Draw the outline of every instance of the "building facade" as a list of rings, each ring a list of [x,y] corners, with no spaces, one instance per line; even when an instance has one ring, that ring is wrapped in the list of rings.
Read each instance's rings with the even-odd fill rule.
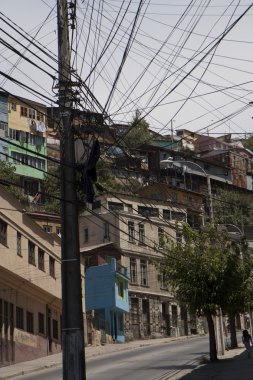
[[[0,265],[0,365],[2,366],[33,359],[61,351],[61,279],[60,252],[60,240],[57,236],[49,235],[30,218],[15,199],[2,188],[0,188],[0,199],[1,203],[0,216],[0,254],[1,258]]]
[[[5,161],[9,160],[8,159],[8,144],[6,140],[6,139],[8,135],[8,95],[3,92],[0,92],[0,139],[1,137],[0,144],[0,160]]]
[[[113,341],[122,343],[125,342],[124,319],[124,315],[129,312],[128,293],[128,282],[127,269],[118,263],[115,258],[111,257],[109,261],[102,264],[88,267],[85,273],[85,291],[86,313],[94,311],[94,320],[98,321],[101,320],[108,322],[108,329]],[[90,250],[88,254],[92,254]]]
[[[181,238],[177,234],[176,225],[179,219],[163,219],[168,213],[175,218],[178,213],[182,217],[186,218],[186,208],[182,207],[178,208],[168,206],[168,202],[152,200],[152,204],[147,205],[150,200],[141,197],[120,195],[119,197],[106,195],[99,197],[93,205],[92,213],[86,212],[80,216],[79,224],[81,249],[109,242],[114,242],[122,252],[119,263],[127,268],[129,275],[129,313],[125,317],[125,334],[126,340],[139,339],[149,337],[160,337],[172,335],[188,334],[189,327],[187,310],[181,310],[174,298],[173,294],[163,282],[163,277],[159,267],[162,259],[164,246],[167,240]]]
[[[46,117],[47,111],[46,106],[36,102],[31,101],[27,99],[12,96],[8,96],[8,161],[15,166],[17,175],[19,175],[21,184],[24,188],[26,193],[31,196],[31,200],[41,189],[41,183],[44,179],[47,168],[47,150],[46,139],[47,121]]]

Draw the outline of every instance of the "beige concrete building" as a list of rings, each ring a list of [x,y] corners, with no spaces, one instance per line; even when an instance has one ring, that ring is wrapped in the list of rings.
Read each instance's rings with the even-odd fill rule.
[[[33,359],[61,351],[61,278],[60,255],[60,239],[55,235],[48,234],[27,215],[18,201],[0,187],[0,311],[0,366]]]
[[[163,255],[164,243],[169,239],[177,239],[176,226],[176,212],[181,220],[186,218],[186,208],[180,206],[180,210],[175,207],[168,208],[168,202],[152,200],[152,205],[150,200],[141,197],[121,195],[115,196],[106,195],[98,197],[96,202],[92,205],[92,212],[86,212],[80,216],[79,228],[81,252],[86,255],[87,260],[91,259],[90,255],[96,254],[98,248],[101,257],[104,244],[106,259],[114,255],[113,250],[105,243],[112,242],[121,250],[120,264],[128,268],[129,280],[129,302],[130,312],[125,318],[125,332],[126,340],[184,334],[188,333],[187,315],[186,311],[180,309],[174,299],[172,294],[163,283],[163,277],[158,268]]]

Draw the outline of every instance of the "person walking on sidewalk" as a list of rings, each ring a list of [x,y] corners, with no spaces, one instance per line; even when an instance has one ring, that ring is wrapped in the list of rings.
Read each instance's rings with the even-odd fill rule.
[[[248,358],[252,357],[251,356],[252,337],[251,336],[248,332],[247,330],[243,330],[242,341],[244,345],[248,355]]]

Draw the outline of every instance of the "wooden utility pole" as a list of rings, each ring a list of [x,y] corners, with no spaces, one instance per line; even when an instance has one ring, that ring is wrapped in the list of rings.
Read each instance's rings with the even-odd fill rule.
[[[60,146],[61,156],[61,226],[62,230],[61,235],[62,267],[62,342],[63,364],[63,380],[86,380],[85,369],[84,336],[81,283],[80,262],[79,236],[78,225],[78,210],[76,188],[74,138],[72,126],[72,102],[71,79],[71,66],[68,24],[68,9],[67,0],[57,0],[58,29],[59,91],[60,128],[61,142]]]

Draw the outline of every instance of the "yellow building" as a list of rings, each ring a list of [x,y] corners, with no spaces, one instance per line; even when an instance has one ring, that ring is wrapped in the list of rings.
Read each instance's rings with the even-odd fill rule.
[[[0,186],[0,311],[0,366],[7,365],[44,356],[61,351],[61,276],[60,253],[60,239],[55,235],[48,234],[27,215],[22,208],[21,204]]]
[[[6,139],[8,140],[8,161],[14,165],[16,169],[16,174],[20,176],[22,186],[24,187],[27,194],[33,197],[41,188],[40,184],[41,184],[47,171],[47,147],[46,142],[47,120],[47,109],[45,105],[23,98],[12,96],[8,96],[8,126]]]

